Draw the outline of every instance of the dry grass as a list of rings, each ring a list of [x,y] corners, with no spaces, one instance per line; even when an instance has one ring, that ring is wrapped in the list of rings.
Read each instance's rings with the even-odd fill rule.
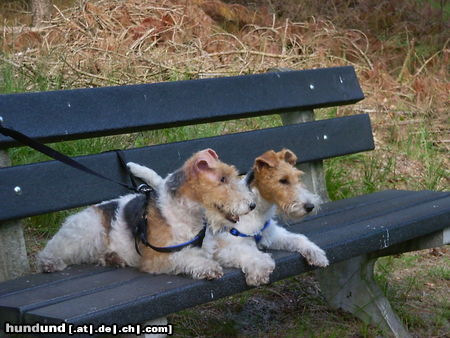
[[[227,4],[216,0],[208,1],[202,0],[188,1],[101,0],[97,1],[80,1],[77,6],[63,10],[55,6],[53,18],[37,30],[24,25],[4,26],[2,32],[2,60],[20,69],[31,77],[38,71],[60,80],[65,88],[165,81],[178,79],[264,72],[275,67],[298,69],[344,65],[355,65],[367,99],[355,107],[339,109],[338,114],[346,114],[351,110],[370,112],[375,125],[378,142],[389,142],[392,137],[403,140],[408,127],[423,124],[430,126],[433,142],[443,150],[450,150],[448,91],[449,37],[443,12],[411,1],[390,2],[365,0],[353,5],[343,1],[332,1],[333,6],[319,7],[310,1],[305,1],[302,9],[292,1],[282,1],[275,6],[269,1],[259,1],[266,6],[251,9],[238,4]],[[279,16],[271,13],[271,9],[291,16]],[[396,136],[386,133],[395,129]],[[422,20],[425,15],[432,20]],[[315,13],[316,17],[307,15]]]

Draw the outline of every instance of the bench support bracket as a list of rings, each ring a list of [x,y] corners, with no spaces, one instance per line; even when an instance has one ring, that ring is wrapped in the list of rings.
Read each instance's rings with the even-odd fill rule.
[[[28,272],[29,272],[29,264],[26,251],[25,243],[21,221],[10,221],[12,222],[7,222],[0,225],[0,281],[3,281],[16,278]],[[10,161],[6,151],[0,151],[0,167],[10,166]]]
[[[345,310],[353,314],[365,322],[374,324],[383,330],[397,337],[409,337],[408,333],[386,299],[373,278],[373,269],[377,258],[370,258],[367,256],[361,256],[346,261],[335,264],[325,269],[321,269],[317,271],[316,275],[321,285],[322,292],[331,306]],[[329,201],[326,186],[324,171],[322,161],[318,161],[313,163],[306,163],[299,166],[300,169],[306,173],[303,177],[305,185],[312,191],[319,195],[324,202]],[[315,120],[313,110],[302,111],[280,114],[284,125],[307,122]]]
[[[374,280],[373,276],[374,266],[377,258],[369,258],[365,255],[341,262],[336,263],[325,269],[318,270],[315,275],[319,281],[322,292],[328,302],[332,307],[342,309],[351,313],[365,322],[372,324],[389,334],[393,334],[396,337],[411,337],[400,320],[394,312],[385,296]]]
[[[309,190],[314,192],[320,196],[323,202],[329,201],[326,185],[324,172],[323,167],[323,160],[313,161],[315,162],[302,163],[297,167],[306,174],[301,178]],[[280,114],[281,120],[282,118],[283,125],[288,125],[307,122],[314,121],[314,110],[306,110],[304,111],[293,112]]]

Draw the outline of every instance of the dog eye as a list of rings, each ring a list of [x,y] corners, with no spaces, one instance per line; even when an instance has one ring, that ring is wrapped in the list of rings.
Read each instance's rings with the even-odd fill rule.
[[[226,183],[226,177],[224,176],[222,176],[220,180],[221,183]]]
[[[280,183],[285,185],[289,184],[289,180],[285,178],[279,180]]]

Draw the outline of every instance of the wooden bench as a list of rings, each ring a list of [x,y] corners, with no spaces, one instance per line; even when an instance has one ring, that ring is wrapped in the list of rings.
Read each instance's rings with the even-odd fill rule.
[[[177,168],[195,151],[208,147],[215,149],[223,161],[233,163],[243,174],[251,167],[254,158],[269,149],[289,148],[299,155],[301,169],[307,173],[305,180],[308,187],[328,200],[322,165],[322,159],[374,149],[369,116],[358,115],[315,121],[313,109],[356,103],[364,97],[352,66],[332,68],[141,85],[5,95],[0,95],[0,115],[5,125],[43,142],[54,142],[275,114],[281,115],[285,126],[126,150],[126,159],[151,167],[163,176]],[[304,233],[325,250],[332,264],[329,268],[316,270],[322,291],[332,306],[350,311],[362,319],[402,338],[408,334],[373,280],[373,264],[381,256],[442,245],[449,242],[450,210],[450,192],[390,190],[324,204],[320,213],[291,226],[290,230]],[[141,273],[133,269],[90,266],[75,266],[58,273],[29,275],[0,283],[0,330],[8,324],[29,323],[118,324],[143,323],[183,309],[247,290],[243,273],[229,268],[223,278],[215,281],[197,281],[182,276],[152,275]],[[125,189],[55,161],[8,167],[8,160],[3,150],[0,175],[0,279],[13,278],[26,271],[28,266],[19,218],[88,205],[126,193]],[[113,151],[76,158],[83,164],[115,180],[128,180]],[[277,266],[270,280],[275,281],[314,269],[297,253],[273,252]],[[14,140],[0,135],[0,149],[19,146]]]

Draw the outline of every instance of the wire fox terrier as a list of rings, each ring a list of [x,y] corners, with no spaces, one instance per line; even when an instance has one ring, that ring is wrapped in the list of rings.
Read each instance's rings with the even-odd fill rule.
[[[287,148],[277,152],[271,150],[256,158],[252,169],[247,175],[246,179],[255,196],[256,208],[253,212],[243,216],[233,229],[216,233],[212,238],[215,249],[213,257],[224,267],[233,267],[242,269],[246,277],[246,284],[256,286],[268,283],[270,275],[275,267],[275,263],[270,254],[257,249],[261,248],[283,250],[297,252],[304,256],[309,264],[322,267],[327,266],[329,262],[324,251],[302,234],[293,233],[278,225],[274,217],[278,208],[278,214],[289,219],[299,219],[318,208],[320,198],[306,189],[299,178],[303,173],[295,167],[297,156]]]
[[[254,211],[243,216],[234,224],[217,222],[206,235],[203,246],[223,267],[234,267],[242,269],[246,277],[247,284],[255,286],[268,283],[270,275],[275,267],[275,263],[270,254],[260,251],[257,247],[299,252],[305,257],[309,264],[323,267],[329,264],[325,252],[303,235],[292,233],[278,225],[274,219],[276,211],[283,216],[295,219],[301,218],[318,207],[320,200],[318,196],[308,191],[300,181],[301,171],[294,167],[297,161],[296,155],[290,150],[284,149],[277,153],[271,149],[256,159],[252,170],[244,180],[251,188],[255,196],[256,207]],[[148,184],[160,190],[161,177],[151,169],[146,168],[151,175],[142,176],[139,172],[133,171],[135,175],[142,178]]]
[[[220,161],[216,152],[210,148],[196,153],[185,162],[183,166],[163,179],[158,176],[157,190],[150,193],[148,197],[142,194],[130,194],[92,206],[66,219],[61,228],[38,255],[38,264],[42,270],[48,272],[61,270],[70,264],[91,263],[138,267],[143,271],[153,273],[185,274],[198,279],[212,279],[221,277],[223,273],[221,267],[205,249],[191,245],[184,245],[180,247],[179,243],[188,244],[199,237],[201,242],[200,234],[205,232],[204,227],[205,219],[211,227],[229,222],[234,223],[255,208],[252,194],[239,177],[235,168]],[[129,168],[145,181],[154,180],[153,171],[145,167],[132,163],[128,163]],[[143,241],[136,242],[137,237]]]

